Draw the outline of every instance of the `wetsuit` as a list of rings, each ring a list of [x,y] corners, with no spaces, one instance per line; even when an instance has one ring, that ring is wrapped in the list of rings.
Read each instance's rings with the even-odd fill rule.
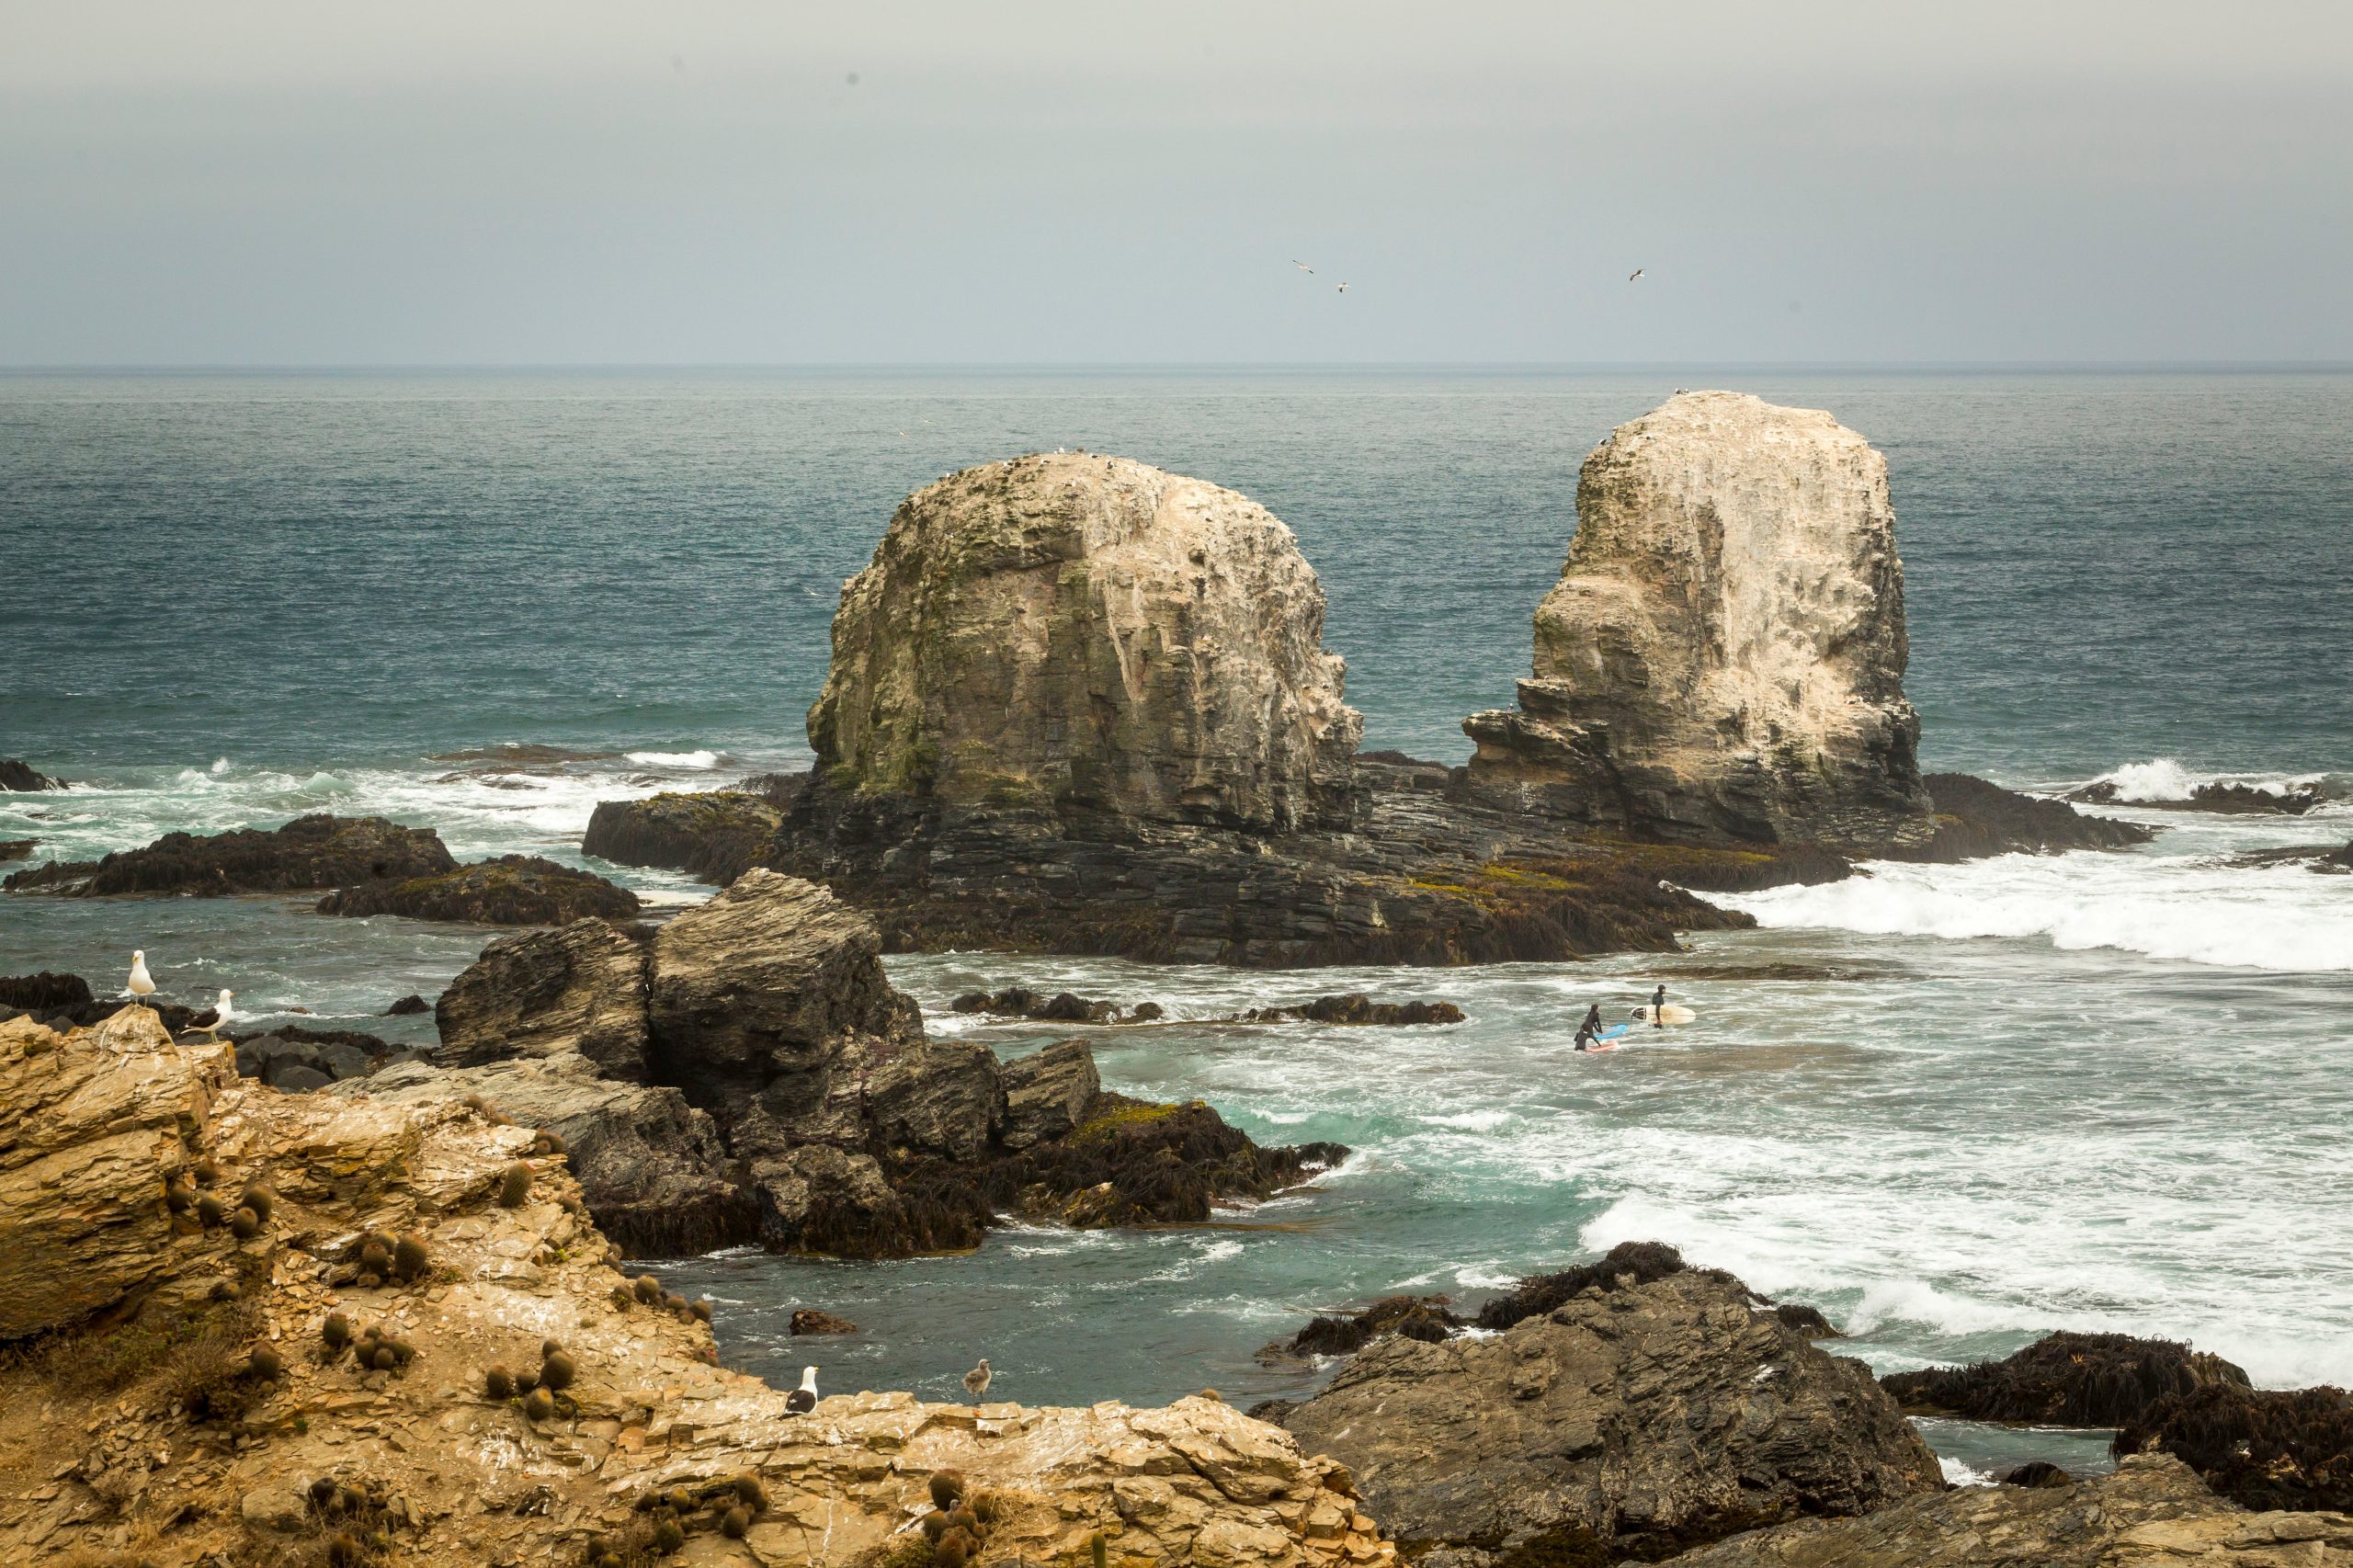
[[[1664,1028],[1663,1011],[1665,1005],[1666,990],[1664,984],[1660,984],[1655,991],[1652,999],[1653,1023],[1654,1028]]]

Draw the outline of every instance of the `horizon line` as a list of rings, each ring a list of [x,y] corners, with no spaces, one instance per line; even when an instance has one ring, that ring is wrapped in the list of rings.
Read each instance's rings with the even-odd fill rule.
[[[2353,359],[1721,359],[1542,361],[1539,360],[968,360],[709,361],[618,360],[544,361],[121,362],[0,364],[0,376],[233,375],[327,375],[689,373],[848,374],[904,373],[1086,374],[1114,373],[1360,373],[1615,374],[1702,370],[1752,373],[2341,373],[2353,371]]]

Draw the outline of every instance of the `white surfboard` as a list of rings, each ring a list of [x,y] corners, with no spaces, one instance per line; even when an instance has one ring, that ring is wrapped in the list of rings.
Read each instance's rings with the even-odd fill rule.
[[[1694,1021],[1697,1016],[1691,1008],[1680,1005],[1669,1003],[1660,1009],[1660,1022],[1665,1025],[1688,1024]],[[1633,1009],[1631,1016],[1635,1020],[1644,1023],[1652,1022],[1653,1008],[1646,1005]]]

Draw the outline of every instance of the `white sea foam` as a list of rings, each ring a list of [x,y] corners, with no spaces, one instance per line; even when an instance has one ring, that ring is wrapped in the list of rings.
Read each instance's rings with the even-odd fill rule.
[[[1870,865],[1868,875],[1838,882],[1718,897],[1771,927],[1827,927],[1871,934],[1965,938],[2042,938],[2060,949],[2114,949],[2199,963],[2285,971],[2353,971],[2353,901],[2344,879],[2317,875],[2302,864],[2251,868],[2220,863],[2214,855],[2082,852],[2060,856],[2005,856],[1955,866]],[[2266,819],[2266,832],[2278,835],[2278,819]]]
[[[706,749],[682,752],[635,751],[625,754],[627,760],[647,767],[663,767],[687,769],[706,770],[717,767],[722,760],[720,754]]]
[[[1513,1119],[1514,1113],[1508,1109],[1494,1108],[1472,1112],[1443,1115],[1426,1116],[1418,1119],[1426,1123],[1445,1128],[1481,1132],[1492,1131]]]
[[[2118,801],[2127,803],[2174,802],[2188,801],[2196,789],[2211,784],[2237,784],[2278,793],[2320,782],[2325,775],[2314,773],[2297,775],[2192,771],[2172,758],[2162,757],[2124,765],[2100,775],[2089,782],[2115,785]]]
[[[1990,1473],[1974,1468],[1961,1460],[1940,1455],[1938,1460],[1944,1480],[1949,1485],[1980,1487],[1994,1485],[1994,1478]]]

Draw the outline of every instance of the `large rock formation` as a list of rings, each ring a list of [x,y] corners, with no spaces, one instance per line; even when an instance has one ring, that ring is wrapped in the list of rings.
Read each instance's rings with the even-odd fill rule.
[[[2325,1512],[2248,1512],[2217,1496],[2177,1460],[2153,1456],[2126,1459],[2112,1476],[2034,1486],[1963,1487],[1909,1499],[1863,1517],[1802,1521],[1745,1534],[1675,1560],[1686,1568],[2162,1568],[2191,1562],[2217,1568],[2353,1568],[2353,1517]]]
[[[922,1404],[907,1392],[863,1393],[823,1351],[824,1399],[795,1415],[779,1390],[719,1368],[711,1331],[690,1312],[635,1296],[586,1218],[563,1159],[535,1153],[535,1134],[446,1099],[407,1103],[279,1094],[233,1076],[225,1047],[165,1048],[130,1009],[119,1039],[0,1025],[0,1072],[27,1095],[40,1155],[0,1177],[8,1357],[0,1359],[0,1563],[571,1563],[600,1561],[810,1568],[933,1561],[921,1528],[936,1474],[956,1471],[986,1536],[976,1562],[1087,1563],[1098,1537],[1110,1562],[1278,1568],[1387,1568],[1394,1551],[1358,1505],[1347,1471],[1207,1395],[1162,1408]],[[275,1199],[247,1235],[174,1204],[191,1171],[210,1197],[269,1187]],[[422,1267],[381,1278],[355,1262],[371,1232],[415,1244]],[[324,1334],[333,1314],[387,1350],[373,1369]],[[488,1387],[494,1368],[540,1379],[529,1400]],[[517,1202],[501,1199],[516,1163],[532,1174]]]
[[[1562,577],[1536,612],[1533,677],[1519,683],[1519,709],[1473,715],[1464,728],[1478,744],[1472,784],[1575,822],[1672,839],[1819,843],[1864,850],[1926,840],[1932,812],[1916,767],[1917,716],[1901,690],[1907,653],[1902,581],[1883,459],[1826,413],[1778,407],[1742,393],[1687,392],[1618,429],[1586,460],[1577,489],[1578,528]]]
[[[0,757],[0,792],[28,792],[55,790],[68,788],[63,780],[41,774],[20,759]]]
[[[637,914],[641,903],[634,893],[590,872],[559,865],[542,857],[511,854],[461,866],[451,871],[395,881],[373,881],[337,889],[316,904],[317,913],[359,917],[386,914],[419,919],[511,926],[555,926],[589,916],[621,919]]]
[[[1342,699],[1344,663],[1321,646],[1324,596],[1288,528],[1261,506],[1230,491],[1122,459],[1060,452],[980,465],[913,494],[895,514],[870,565],[846,585],[833,630],[833,666],[807,722],[820,769],[834,789],[950,801],[1034,800],[1058,812],[1279,832],[1350,820],[1356,803],[1350,767],[1362,721]]]
[[[2188,1394],[2211,1383],[2246,1391],[2251,1386],[2245,1370],[2211,1353],[2195,1352],[2186,1344],[2112,1334],[2061,1332],[2048,1335],[2002,1360],[1889,1374],[1880,1381],[1906,1409],[1972,1419],[2073,1426],[2113,1426],[2137,1419],[2167,1396]]]
[[[15,873],[0,885],[7,891],[53,892],[74,896],[162,894],[209,896],[334,888],[367,881],[435,876],[456,869],[456,863],[433,830],[403,827],[381,817],[344,819],[318,812],[296,819],[275,830],[241,829],[210,836],[174,832],[138,850],[111,853],[96,862],[58,862]]]
[[[680,869],[725,886],[755,864],[781,820],[776,805],[741,787],[728,790],[664,793],[642,800],[600,801],[594,810],[581,846],[584,853],[620,864]]]
[[[1376,1514],[1409,1551],[1443,1546],[1449,1565],[1651,1559],[1731,1533],[1803,1516],[1859,1514],[1943,1486],[1936,1459],[1861,1362],[1825,1354],[1727,1274],[1678,1267],[1665,1272],[1631,1270],[1486,1337],[1428,1342],[1399,1334],[1375,1341],[1321,1393],[1278,1417],[1303,1444],[1348,1464]]]
[[[631,1251],[671,1254],[756,1241],[779,1249],[881,1256],[973,1244],[998,1213],[1017,1210],[1086,1225],[1205,1219],[1219,1198],[1268,1195],[1343,1153],[1328,1146],[1261,1150],[1203,1106],[1147,1107],[1102,1091],[1084,1043],[1054,1049],[1032,1062],[1002,1063],[980,1042],[926,1039],[915,1003],[887,983],[874,925],[828,892],[799,880],[756,869],[714,899],[647,933],[592,920],[495,942],[445,991],[437,1010],[449,1072],[394,1068],[353,1088],[407,1100],[469,1094],[559,1131],[573,1149],[590,1207],[607,1231]]]

